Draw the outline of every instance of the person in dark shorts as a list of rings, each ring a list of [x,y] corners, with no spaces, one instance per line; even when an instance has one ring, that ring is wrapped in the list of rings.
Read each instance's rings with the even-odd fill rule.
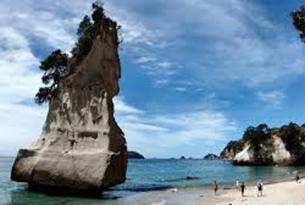
[[[258,194],[257,192],[257,197],[262,196],[263,196],[263,184],[261,180],[257,183]]]
[[[246,187],[244,182],[242,182],[240,188],[242,197],[246,196],[244,195],[245,189]]]
[[[216,180],[213,182],[213,188],[215,196],[218,190],[219,186]]]

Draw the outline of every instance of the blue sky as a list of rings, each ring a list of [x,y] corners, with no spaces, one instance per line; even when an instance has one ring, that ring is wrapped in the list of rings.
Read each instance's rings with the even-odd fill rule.
[[[229,140],[240,138],[246,127],[264,122],[272,126],[278,126],[291,121],[303,124],[305,120],[305,45],[299,40],[298,35],[291,23],[290,12],[296,9],[305,2],[293,0],[280,1],[262,0],[253,1],[237,0],[174,0],[170,1],[158,0],[104,0],[107,13],[121,25],[123,42],[120,53],[122,67],[121,92],[115,100],[117,120],[125,133],[129,148],[140,152],[149,157],[177,157],[182,156],[202,157],[209,152],[219,153]],[[76,29],[83,15],[90,13],[90,2],[83,0],[66,1],[62,0],[0,0],[0,131],[0,155],[15,155],[18,148],[29,146],[39,135],[46,116],[47,106],[38,106],[33,103],[33,98],[40,84],[39,61],[55,48],[60,48],[68,52],[72,47],[76,39]]]

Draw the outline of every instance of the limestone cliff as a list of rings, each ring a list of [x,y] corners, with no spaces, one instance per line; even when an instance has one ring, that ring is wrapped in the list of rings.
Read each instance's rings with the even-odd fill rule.
[[[98,24],[97,33],[92,41],[92,46],[86,55],[79,62],[75,57],[69,60],[68,68],[69,72],[61,77],[57,93],[52,98],[49,103],[49,110],[45,124],[40,137],[29,149],[22,149],[20,150],[13,166],[11,178],[16,181],[23,182],[28,182],[31,187],[43,187],[55,190],[71,190],[89,192],[98,192],[106,188],[123,182],[125,179],[127,164],[127,155],[126,142],[122,131],[117,124],[114,118],[114,108],[112,98],[119,93],[120,63],[118,52],[118,43],[117,29],[113,27],[109,27],[109,22],[104,21]]]
[[[274,128],[270,129],[267,125],[263,124],[256,127],[249,127],[245,132],[242,139],[235,141],[231,141],[223,150],[220,155],[222,159],[233,160],[234,164],[239,165],[305,165],[305,126],[299,126],[294,123],[290,123],[289,125],[285,125],[279,128]]]

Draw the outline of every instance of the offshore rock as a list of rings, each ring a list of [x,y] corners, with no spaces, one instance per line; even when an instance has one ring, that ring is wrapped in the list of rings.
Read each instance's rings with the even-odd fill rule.
[[[20,182],[26,182],[32,187],[39,187],[54,190],[64,190],[80,192],[99,192],[107,188],[123,182],[126,178],[127,158],[127,153],[126,142],[122,131],[117,124],[114,117],[113,97],[117,95],[119,91],[119,87],[118,83],[120,76],[120,62],[118,54],[118,38],[116,29],[109,29],[106,23],[102,23],[99,28],[98,34],[94,40],[91,48],[87,55],[77,64],[72,63],[75,59],[70,60],[69,67],[70,72],[66,76],[62,76],[57,93],[49,102],[49,111],[40,138],[28,149],[22,149],[20,150],[13,166],[11,176],[12,180]]]
[[[241,140],[235,141],[231,141],[223,150],[220,155],[222,159],[228,160],[232,160],[235,165],[253,165],[257,166],[268,165],[279,165],[283,166],[290,165],[305,165],[305,125],[299,126],[294,123],[290,123],[289,125],[285,125],[279,128],[270,128],[265,124],[258,125],[257,127],[249,127],[245,132]]]
[[[206,160],[218,160],[221,158],[215,154],[209,153],[206,155],[205,155],[203,159]]]
[[[128,158],[131,159],[145,159],[145,157],[139,153],[134,151],[128,151]]]

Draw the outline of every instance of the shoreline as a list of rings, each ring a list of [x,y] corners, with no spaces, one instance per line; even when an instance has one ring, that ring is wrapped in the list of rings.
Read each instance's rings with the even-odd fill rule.
[[[143,198],[151,198],[144,204],[155,205],[170,205],[174,204],[185,205],[223,205],[227,204],[232,203],[232,205],[239,204],[249,204],[247,203],[249,196],[253,201],[253,198],[256,199],[257,190],[256,186],[256,182],[252,181],[253,182],[246,182],[246,197],[241,198],[241,193],[237,191],[234,185],[230,186],[226,185],[220,188],[216,196],[212,190],[212,186],[207,186],[209,185],[191,187],[179,188],[172,188],[164,190],[154,191],[150,191],[143,195]],[[300,188],[299,184],[297,184],[293,176],[287,176],[287,177],[263,181],[264,185],[264,192],[269,193],[268,189],[272,186],[271,191],[276,187],[283,187],[285,188],[288,183],[290,188],[294,186]],[[301,181],[305,178],[305,172],[299,173]],[[272,200],[265,197],[265,194],[262,198],[267,201],[266,204],[271,205],[268,201]],[[305,190],[305,183],[300,183],[304,185],[301,190]],[[252,202],[250,204],[256,205],[257,201]],[[289,201],[284,204],[291,204]],[[284,190],[283,195],[287,194]],[[305,194],[304,196],[304,202],[305,200]],[[247,196],[248,190],[249,194]],[[277,205],[278,203],[273,204]]]
[[[245,197],[242,197],[240,191],[236,190],[236,188],[226,189],[222,189],[222,192],[215,195],[210,195],[206,197],[194,200],[183,204],[184,205],[229,205],[230,203],[233,205],[245,204],[250,205],[254,205],[258,204],[267,205],[291,204],[298,205],[303,205],[305,200],[305,195],[302,193],[305,189],[304,177],[305,177],[304,173],[300,173],[300,179],[301,177],[300,183],[297,183],[292,177],[288,177],[283,179],[264,182],[263,196],[257,198],[257,187],[253,183],[246,185]]]

